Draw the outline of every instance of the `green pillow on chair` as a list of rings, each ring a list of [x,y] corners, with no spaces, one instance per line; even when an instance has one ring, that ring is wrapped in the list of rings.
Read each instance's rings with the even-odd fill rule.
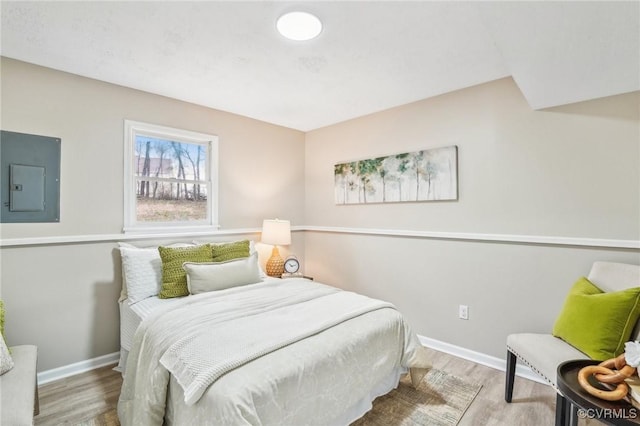
[[[593,359],[604,360],[614,357],[624,352],[624,345],[629,339],[635,325],[640,315],[640,287],[613,292],[604,292],[583,276],[574,285],[567,296],[562,310],[554,325],[552,334],[560,338],[586,354]]]

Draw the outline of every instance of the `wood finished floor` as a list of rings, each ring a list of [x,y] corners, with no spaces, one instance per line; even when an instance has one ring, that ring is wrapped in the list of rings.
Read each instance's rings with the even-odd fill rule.
[[[445,371],[472,382],[481,383],[483,387],[459,423],[460,426],[502,425],[506,426],[525,425],[535,426],[554,425],[555,403],[555,393],[551,387],[517,377],[514,386],[513,402],[509,404],[504,401],[504,372],[487,367],[430,349],[433,367]],[[122,383],[120,374],[112,370],[112,365],[40,386],[40,413],[35,419],[35,426],[83,425],[103,413],[115,408]],[[580,419],[579,426],[589,426],[602,425],[598,421]]]

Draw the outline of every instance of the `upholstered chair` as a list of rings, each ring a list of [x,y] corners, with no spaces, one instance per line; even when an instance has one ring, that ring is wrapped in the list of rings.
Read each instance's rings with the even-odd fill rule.
[[[549,334],[520,333],[507,336],[507,360],[505,398],[506,402],[511,402],[512,398],[516,361],[519,360],[530,368],[558,391],[556,383],[556,373],[558,365],[566,361],[576,359],[586,359],[590,357],[559,338]],[[640,266],[627,264],[598,261],[594,263],[587,279],[604,292],[613,292],[636,287],[640,287]],[[629,340],[639,340],[639,328],[636,324]]]

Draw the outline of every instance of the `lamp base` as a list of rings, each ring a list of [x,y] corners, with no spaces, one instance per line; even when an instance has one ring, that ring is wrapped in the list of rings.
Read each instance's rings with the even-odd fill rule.
[[[280,278],[284,271],[284,258],[283,260],[276,245],[274,247],[271,256],[266,264],[266,272],[268,276]]]

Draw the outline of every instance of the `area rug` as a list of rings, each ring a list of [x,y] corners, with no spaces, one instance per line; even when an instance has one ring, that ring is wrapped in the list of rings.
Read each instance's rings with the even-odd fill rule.
[[[437,369],[430,369],[417,388],[413,387],[408,376],[402,378],[398,387],[387,394],[376,399],[373,403],[373,408],[365,415],[350,426],[386,426],[390,425],[399,426],[453,426],[457,425],[467,409],[481,389],[482,385],[468,382],[460,378]]]
[[[440,370],[431,369],[425,376],[417,389],[412,386],[408,375],[402,378],[398,387],[387,394],[376,399],[373,403],[373,408],[365,415],[350,426],[456,426],[480,390],[482,386],[478,384],[470,383],[460,378]],[[94,418],[82,423],[81,426],[119,426],[116,410],[112,409]]]

